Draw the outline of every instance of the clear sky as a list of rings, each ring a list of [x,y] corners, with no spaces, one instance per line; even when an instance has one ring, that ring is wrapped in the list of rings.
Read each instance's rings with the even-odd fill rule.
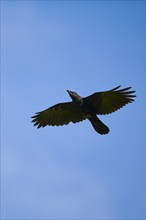
[[[144,202],[145,194],[144,186],[145,162],[145,119],[144,115],[145,109],[145,10],[144,1],[1,1],[1,76],[2,96],[1,105],[2,121],[1,136],[1,219],[83,219],[144,219],[145,206]],[[36,129],[31,122],[31,116],[35,113],[60,102],[71,100],[66,91],[68,89],[75,91],[82,96],[86,96],[95,92],[111,89],[119,85],[123,87],[131,86],[136,92],[137,97],[135,102],[110,115],[99,117],[110,129],[110,133],[106,135],[100,135],[95,132],[88,121],[60,127],[46,127],[42,129]]]

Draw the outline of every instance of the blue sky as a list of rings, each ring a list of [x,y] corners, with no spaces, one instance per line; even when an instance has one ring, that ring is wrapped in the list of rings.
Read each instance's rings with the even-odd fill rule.
[[[145,171],[145,71],[145,34],[144,30],[145,22],[144,1],[1,1],[1,86],[2,90],[1,109],[1,205],[1,219],[118,219],[144,219],[145,199],[144,177]],[[32,125],[30,117],[35,113],[57,103],[71,100],[66,91],[70,89],[76,91],[82,96],[86,96],[95,92],[111,89],[119,85],[125,87],[132,86],[136,93],[137,97],[135,102],[110,115],[99,117],[110,129],[110,134],[101,136],[95,132],[88,121],[61,127],[46,127],[42,129],[37,129]]]

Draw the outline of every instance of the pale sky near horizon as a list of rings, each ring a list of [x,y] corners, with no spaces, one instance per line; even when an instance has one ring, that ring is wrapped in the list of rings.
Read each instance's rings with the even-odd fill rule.
[[[79,219],[137,219],[141,220],[145,218],[145,1],[9,1],[1,1],[1,116],[1,220],[12,219]],[[95,132],[88,121],[59,127],[46,127],[42,129],[36,129],[31,122],[31,116],[35,113],[60,102],[71,100],[66,91],[68,89],[75,91],[82,96],[87,96],[97,91],[102,91],[111,89],[119,85],[123,88],[131,86],[136,92],[135,102],[126,106],[113,114],[98,117],[110,128],[110,133],[106,135],[100,135]]]

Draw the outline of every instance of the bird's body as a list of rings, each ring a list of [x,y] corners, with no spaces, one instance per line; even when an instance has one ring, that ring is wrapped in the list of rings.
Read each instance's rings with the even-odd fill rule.
[[[91,123],[97,133],[102,134],[107,134],[109,131],[109,129],[96,115],[109,114],[121,108],[125,105],[134,101],[134,99],[135,95],[130,95],[136,91],[128,91],[132,88],[130,87],[119,90],[117,90],[121,87],[119,86],[111,90],[103,92],[97,92],[91,95],[84,98],[80,96],[75,92],[68,90],[67,91],[70,96],[72,100],[72,102],[60,103],[53,106],[43,111],[36,113],[36,115],[31,117],[33,118],[32,122],[34,122],[34,125],[38,127],[38,128],[47,126],[48,125],[56,126],[63,125],[67,124],[71,122],[75,123],[78,122],[88,119]]]

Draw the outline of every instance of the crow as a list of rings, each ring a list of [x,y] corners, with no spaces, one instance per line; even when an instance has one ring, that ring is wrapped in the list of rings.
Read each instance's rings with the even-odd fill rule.
[[[119,86],[111,90],[101,92],[97,92],[84,98],[80,96],[75,92],[68,90],[67,91],[70,96],[72,100],[71,102],[60,103],[40,112],[37,112],[36,115],[32,116],[33,120],[32,121],[37,128],[44,127],[48,125],[51,126],[60,126],[69,124],[71,122],[75,123],[88,119],[91,123],[96,132],[102,135],[105,134],[109,133],[109,128],[96,116],[98,115],[102,115],[109,114],[116,111],[124,106],[129,103],[133,102],[134,100],[135,95],[132,94],[136,91],[130,91],[131,87],[129,87],[122,89],[118,89],[122,86]]]

